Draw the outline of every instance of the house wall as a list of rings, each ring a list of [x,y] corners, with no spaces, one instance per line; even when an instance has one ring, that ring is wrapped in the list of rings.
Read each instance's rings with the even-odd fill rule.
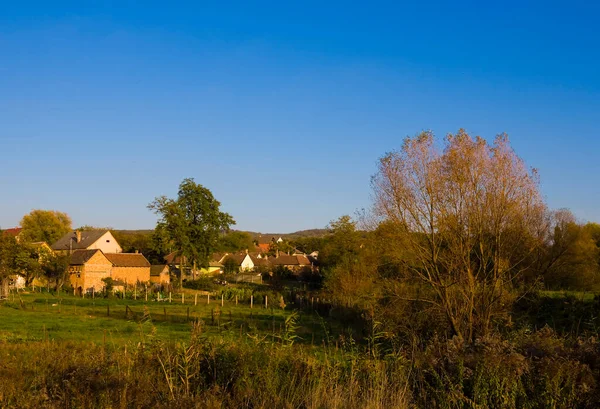
[[[146,282],[150,281],[150,266],[146,267],[113,267],[111,275],[114,280],[120,280],[125,282],[129,284],[135,284],[139,281],[140,282]]]
[[[71,273],[70,278],[71,285],[76,289],[81,287],[84,292],[94,288],[94,291],[100,291],[105,285],[102,279],[111,276],[112,264],[102,253],[96,253],[82,266],[71,266],[70,269]]]
[[[168,270],[161,272],[159,276],[150,276],[150,282],[160,284],[166,284],[170,283],[170,276]]]
[[[212,275],[216,274],[221,273],[221,267],[212,267],[211,265],[211,267],[199,269],[198,271],[199,275]]]
[[[122,249],[121,247],[111,233],[112,232],[106,232],[104,235],[91,245],[87,249],[99,249],[106,253],[121,253]]]
[[[254,264],[252,261],[251,257],[248,255],[246,255],[240,266],[240,271],[249,271],[254,269]]]

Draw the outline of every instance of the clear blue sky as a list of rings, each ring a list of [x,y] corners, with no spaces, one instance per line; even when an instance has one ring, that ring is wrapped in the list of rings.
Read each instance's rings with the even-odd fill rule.
[[[357,2],[157,2],[3,1],[0,8],[0,227],[13,227],[31,208],[56,209],[70,213],[75,225],[89,224],[125,228],[153,228],[156,218],[145,207],[157,195],[175,196],[179,182],[187,176],[210,188],[241,229],[282,232],[323,227],[332,219],[370,205],[370,179],[379,156],[400,146],[403,137],[430,128],[440,137],[461,127],[487,138],[506,131],[518,153],[541,173],[543,192],[552,208],[569,207],[582,220],[600,221],[600,51],[600,7],[591,2],[437,2],[406,6],[393,3]]]

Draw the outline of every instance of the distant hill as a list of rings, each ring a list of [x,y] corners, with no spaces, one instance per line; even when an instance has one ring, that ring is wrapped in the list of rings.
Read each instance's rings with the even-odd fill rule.
[[[149,229],[131,230],[127,230],[111,229],[111,231],[122,234],[151,234],[155,231],[153,229]]]
[[[261,236],[266,236],[281,237],[288,240],[291,240],[299,238],[316,237],[322,237],[328,233],[328,229],[310,229],[306,230],[303,230],[290,233],[264,233],[249,231],[242,231],[250,234],[254,238]],[[152,234],[153,230],[149,229],[131,230],[126,230],[112,229],[114,232],[122,234]]]
[[[310,229],[306,230],[297,231],[292,233],[262,233],[258,232],[246,231],[245,232],[250,234],[254,238],[261,236],[265,237],[266,236],[281,237],[284,239],[291,240],[300,238],[317,237],[322,237],[328,233],[328,229]]]

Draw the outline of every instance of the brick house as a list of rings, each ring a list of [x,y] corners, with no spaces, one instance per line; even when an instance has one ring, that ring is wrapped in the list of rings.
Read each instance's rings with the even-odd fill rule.
[[[71,260],[69,268],[70,278],[70,282],[77,293],[81,294],[92,290],[99,291],[103,289],[106,284],[101,280],[111,276],[111,272],[114,264],[109,260],[101,250],[97,249],[92,250],[75,250],[71,256]]]
[[[72,252],[69,268],[69,280],[76,293],[81,294],[92,291],[101,291],[105,286],[104,278],[111,278],[116,282],[123,283],[123,286],[130,285],[134,285],[139,282],[150,282],[150,264],[146,258],[141,254],[137,253],[104,253],[99,249],[83,250],[79,249]]]
[[[104,254],[113,253],[121,253],[123,250],[110,231],[106,230],[92,230],[88,231],[77,231],[71,232],[62,237],[50,247],[59,254],[67,254],[75,250],[87,250],[100,249]]]
[[[106,253],[105,256],[112,264],[111,276],[114,280],[123,282],[128,285],[134,285],[139,282],[144,283],[150,281],[150,274],[151,264],[141,253]]]

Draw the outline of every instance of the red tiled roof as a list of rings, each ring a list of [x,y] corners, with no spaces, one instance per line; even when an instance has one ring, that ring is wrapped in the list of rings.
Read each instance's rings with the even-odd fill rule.
[[[19,235],[21,233],[22,229],[23,228],[17,227],[13,228],[7,229],[3,231],[3,234],[11,235],[15,237]]]
[[[259,243],[258,246],[262,252],[268,252],[270,248],[271,243]]]

